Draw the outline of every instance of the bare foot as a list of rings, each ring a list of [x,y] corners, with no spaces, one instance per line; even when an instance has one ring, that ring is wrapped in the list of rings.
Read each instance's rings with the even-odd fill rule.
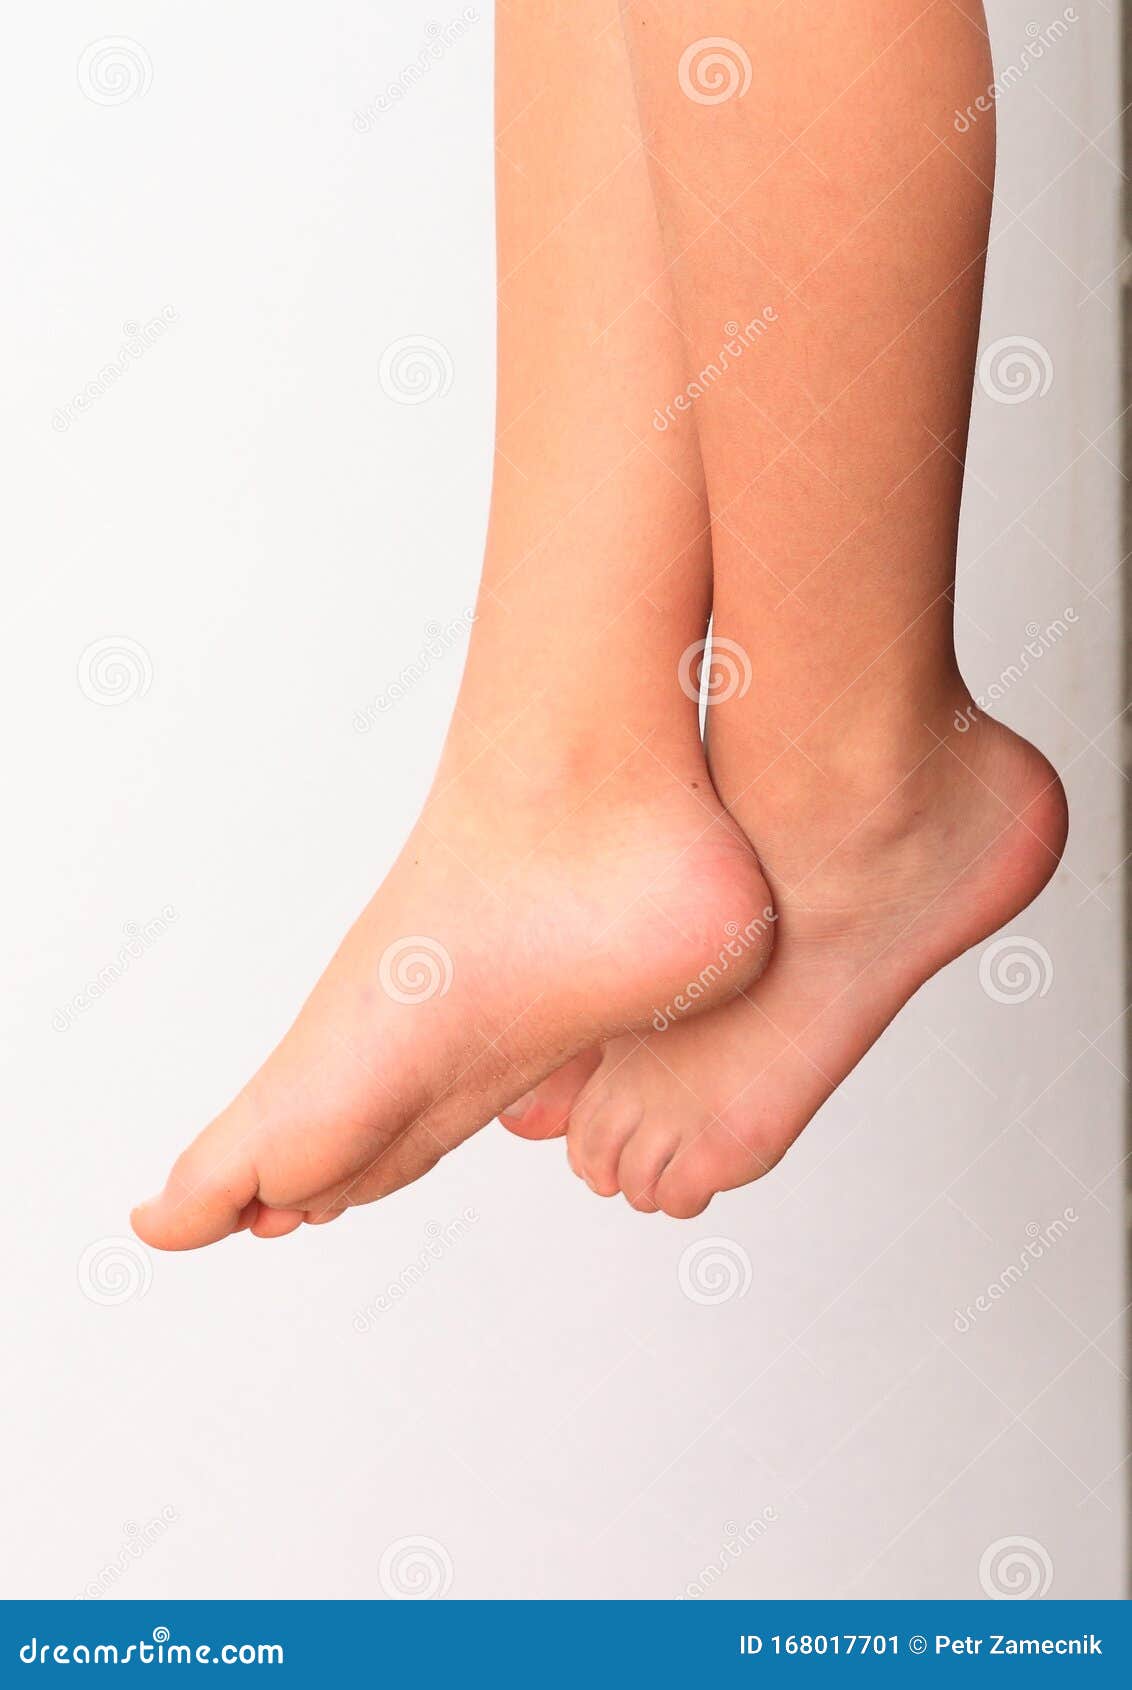
[[[508,762],[517,753],[538,766],[530,746],[462,746],[458,729],[433,796],[388,879],[345,940],[289,1034],[237,1099],[177,1160],[163,1194],[134,1211],[134,1227],[148,1244],[167,1249],[195,1248],[247,1227],[260,1236],[277,1236],[387,1194],[419,1176],[513,1099],[586,1048],[648,1021],[654,1005],[698,982],[695,1007],[709,1007],[757,975],[769,950],[768,893],[749,845],[715,798],[700,748],[691,734],[683,765],[636,746],[608,772],[551,767],[542,748],[539,786]],[[725,973],[698,980],[738,926],[749,939]]]
[[[854,761],[836,782],[815,782],[775,808],[757,786],[736,809],[761,813],[757,837],[780,914],[774,954],[758,987],[699,1020],[687,1020],[661,1000],[649,1035],[624,1037],[544,1084],[522,1116],[504,1115],[504,1124],[524,1137],[541,1138],[566,1130],[571,1167],[603,1196],[622,1192],[635,1208],[688,1219],[702,1212],[715,1193],[743,1185],[770,1170],[924,980],[1018,914],[1046,884],[1061,857],[1068,826],[1063,792],[1054,772],[1035,748],[995,722],[957,710],[918,765],[901,780]]]

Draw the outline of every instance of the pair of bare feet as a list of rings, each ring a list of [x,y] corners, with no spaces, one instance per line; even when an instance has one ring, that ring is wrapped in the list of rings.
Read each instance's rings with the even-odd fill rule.
[[[497,1116],[524,1138],[565,1134],[571,1167],[598,1192],[682,1218],[767,1171],[924,980],[1019,913],[1053,873],[1065,841],[1065,802],[1056,776],[1034,748],[974,709],[954,658],[952,606],[960,501],[993,185],[993,117],[954,129],[993,76],[981,0],[841,0],[829,7],[747,0],[527,0],[496,9],[499,274],[498,451],[482,591],[458,708],[431,797],[392,873],[348,936],[285,1040],[240,1095],[176,1162],[163,1193],[134,1215],[140,1236],[159,1248],[194,1248],[245,1228],[272,1238],[396,1191]],[[734,673],[709,704],[706,749],[689,680],[710,619]]]
[[[415,1180],[497,1114],[516,1134],[539,1139],[565,1132],[571,1168],[602,1196],[622,1192],[635,1209],[692,1218],[720,1193],[766,1173],[923,980],[1016,914],[1048,880],[1065,841],[1065,806],[1057,779],[1034,748],[985,717],[960,735],[948,719],[924,727],[924,745],[901,777],[854,759],[841,788],[816,781],[792,806],[773,805],[760,829],[758,788],[723,808],[699,744],[688,743],[683,763],[661,763],[647,744],[633,750],[599,783],[581,769],[548,771],[538,805],[499,749],[477,762],[479,791],[449,771],[463,751],[451,746],[436,789],[392,873],[347,938],[284,1042],[241,1094],[177,1161],[164,1192],[133,1216],[144,1241],[171,1250],[205,1245],[244,1228],[263,1238],[329,1220]]]

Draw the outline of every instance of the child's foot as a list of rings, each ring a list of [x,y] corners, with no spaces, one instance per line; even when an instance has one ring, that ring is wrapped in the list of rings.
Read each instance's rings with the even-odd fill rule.
[[[608,775],[584,757],[574,769],[554,768],[543,747],[450,748],[436,791],[391,874],[342,945],[289,1034],[238,1098],[180,1157],[162,1194],[136,1211],[133,1224],[146,1243],[168,1249],[196,1248],[248,1226],[260,1236],[277,1236],[380,1197],[413,1180],[515,1098],[583,1049],[649,1020],[654,1004],[686,991],[740,928],[749,934],[739,956],[699,987],[695,1007],[709,1007],[758,975],[769,947],[768,892],[746,840],[715,799],[699,745],[690,733],[687,754],[630,747],[627,755],[607,757]]]
[[[503,1123],[525,1137],[542,1138],[567,1129],[570,1164],[600,1195],[623,1193],[634,1207],[686,1219],[701,1213],[715,1193],[742,1185],[770,1169],[909,998],[933,973],[1017,915],[1047,883],[1063,851],[1067,825],[1064,795],[1052,769],[1031,745],[981,715],[964,732],[952,727],[905,780],[869,776],[861,762],[847,764],[842,782],[815,782],[776,808],[759,785],[735,808],[759,842],[779,911],[774,954],[758,988],[695,1022],[658,1000],[653,1032],[614,1041],[595,1059],[548,1080],[520,1118],[509,1112]],[[760,816],[757,834],[747,806]]]

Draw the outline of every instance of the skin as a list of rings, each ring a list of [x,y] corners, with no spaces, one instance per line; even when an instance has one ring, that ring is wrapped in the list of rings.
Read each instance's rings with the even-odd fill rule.
[[[267,1238],[382,1196],[420,1175],[496,1113],[526,1137],[566,1132],[571,1164],[597,1191],[682,1218],[768,1170],[923,979],[1021,910],[1053,872],[1065,839],[1064,801],[1053,772],[1033,748],[972,710],[953,655],[951,593],[994,157],[990,125],[948,126],[991,79],[982,15],[972,0],[631,0],[532,0],[500,7],[498,85],[500,304],[499,452],[480,606],[455,720],[428,805],[390,877],[349,935],[288,1036],[236,1100],[177,1161],[164,1192],[134,1216],[141,1237],[163,1248],[193,1248],[245,1227]],[[426,935],[453,964],[446,990],[406,1004],[383,987],[383,961],[403,935]],[[685,53],[705,37],[727,37],[744,51],[750,86],[724,102],[689,97]],[[711,605],[722,652],[739,676],[710,706],[706,762],[686,678]],[[767,325],[693,401],[677,401],[741,324]],[[772,937],[758,849],[777,905]]]
[[[718,953],[729,924],[757,927],[737,966],[699,1002],[704,1009],[759,973],[769,947],[768,893],[750,846],[711,788],[694,700],[680,685],[682,654],[704,636],[710,607],[710,529],[694,420],[658,436],[649,418],[685,384],[683,360],[615,0],[529,0],[499,9],[497,83],[499,302],[498,450],[481,594],[458,705],[430,799],[393,871],[345,940],[284,1041],[234,1101],[179,1157],[162,1192],[133,1214],[139,1236],[157,1248],[196,1248],[244,1228],[269,1238],[386,1195],[419,1175],[551,1071],[590,1072],[601,1041],[646,1021]],[[401,939],[423,936],[416,965],[382,964]],[[399,1001],[398,988],[425,988],[419,1001]]]
[[[779,909],[774,957],[757,987],[708,1017],[612,1044],[582,1087],[561,1075],[504,1123],[531,1138],[567,1131],[571,1166],[599,1192],[685,1218],[701,1212],[714,1195],[766,1173],[921,982],[1024,908],[1057,867],[1066,834],[1065,800],[1053,771],[1035,749],[975,711],[955,660],[952,601],[960,503],[993,181],[993,115],[957,134],[952,121],[993,79],[982,8],[975,0],[628,0],[623,17],[671,279],[693,373],[718,363],[728,330],[772,308],[775,320],[695,402],[713,533],[715,631],[741,675],[709,708],[708,745],[715,789],[758,849]],[[734,76],[734,96],[711,104],[689,96],[696,72],[677,73],[691,42],[724,39],[716,91]]]

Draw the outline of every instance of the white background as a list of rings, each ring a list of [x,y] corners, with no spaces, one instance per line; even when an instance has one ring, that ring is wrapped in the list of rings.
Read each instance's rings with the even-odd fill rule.
[[[494,334],[490,7],[394,110],[354,122],[452,15],[430,0],[166,6],[61,3],[9,18],[5,114],[7,569],[5,915],[5,1480],[9,1595],[374,1597],[389,1544],[423,1536],[452,1596],[677,1596],[691,1584],[719,1596],[979,1596],[983,1552],[1015,1537],[1053,1596],[1115,1596],[1124,1590],[1123,1045],[1120,729],[1117,12],[1115,0],[1079,0],[1070,34],[1002,98],[1000,188],[983,339],[1037,339],[1053,364],[1050,391],[1016,406],[978,396],[961,562],[959,631],[977,694],[1019,660],[1031,625],[1078,618],[996,707],[1060,763],[1074,808],[1065,867],[1012,932],[1048,953],[1040,995],[1001,1004],[980,987],[977,954],[930,984],[773,1177],[686,1225],[600,1203],[566,1173],[561,1146],[526,1147],[491,1127],[416,1188],[331,1228],[177,1258],[124,1256],[126,1300],[94,1301],[84,1250],[126,1232],[126,1211],[261,1060],[392,859],[424,796],[459,678],[456,646],[363,735],[353,720],[474,596],[489,486]],[[456,374],[448,395],[415,407],[391,401],[377,377],[388,344],[424,334],[447,347]],[[92,101],[75,72],[84,47],[108,35],[142,44],[153,79],[123,104]],[[140,644],[153,671],[146,695],[112,705],[79,684],[83,652],[108,637]],[[713,1236],[752,1271],[744,1293],[714,1305],[684,1295],[678,1269],[687,1246]],[[177,918],[88,1009],[59,1017],[142,925],[171,907]],[[1066,1234],[962,1334],[954,1321],[1067,1209]],[[171,309],[178,321],[82,410],[67,411],[139,325]],[[1061,9],[991,0],[1000,68]],[[387,1313],[356,1321],[456,1216],[476,1216]],[[124,1550],[164,1508],[171,1522],[138,1557]],[[769,1527],[734,1555],[735,1528],[770,1517]]]

